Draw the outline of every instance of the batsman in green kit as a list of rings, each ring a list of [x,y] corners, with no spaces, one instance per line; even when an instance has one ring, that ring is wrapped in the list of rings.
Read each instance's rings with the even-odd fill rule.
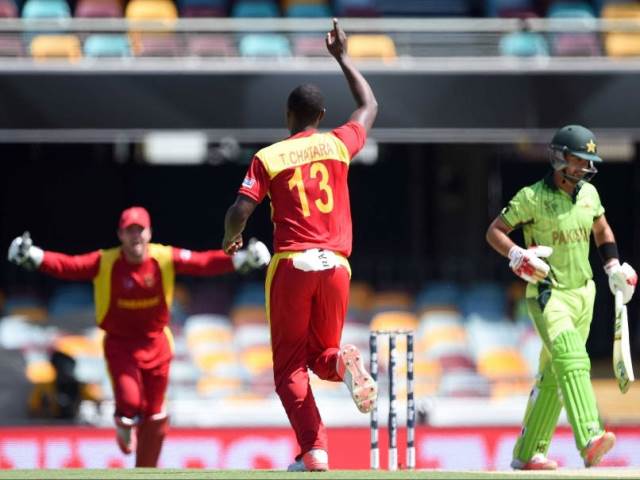
[[[510,266],[514,273],[527,281],[526,298],[529,314],[543,342],[537,378],[526,409],[521,433],[514,448],[512,468],[520,470],[554,470],[558,464],[546,456],[563,405],[573,431],[576,445],[587,467],[596,466],[615,443],[615,435],[604,430],[598,412],[590,377],[590,360],[585,346],[592,318],[595,290],[589,258],[590,237],[592,233],[602,259],[612,293],[621,290],[625,304],[632,298],[637,280],[636,271],[627,264],[620,264],[614,235],[606,219],[598,192],[589,181],[597,171],[594,164],[602,162],[593,133],[582,126],[570,125],[556,131],[550,146],[551,171],[545,178],[520,190],[487,229],[487,242],[498,252],[510,260]],[[518,227],[523,229],[525,248],[516,245],[507,235]]]

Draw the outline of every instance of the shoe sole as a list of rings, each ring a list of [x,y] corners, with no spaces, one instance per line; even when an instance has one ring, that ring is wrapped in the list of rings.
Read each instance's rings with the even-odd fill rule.
[[[521,468],[511,467],[515,470],[528,471],[550,471],[557,470],[557,466],[556,462],[551,462],[550,461],[543,463],[530,463],[524,464]]]
[[[365,370],[360,353],[356,347],[352,345],[345,345],[341,351],[341,358],[344,368],[344,373],[343,378],[348,381],[351,387],[350,390],[353,400],[360,412],[365,413],[369,413],[375,407],[377,396],[377,385],[369,373]]]
[[[133,431],[129,432],[129,440],[128,444],[122,437],[126,433],[121,435],[120,431],[121,427],[116,427],[118,431],[116,433],[116,438],[118,446],[123,454],[130,455],[136,447],[136,442],[134,438],[135,432]]]
[[[585,460],[585,466],[590,467],[597,466],[601,461],[605,454],[611,450],[615,444],[616,440],[615,435],[610,432],[606,432],[597,442],[594,446],[592,451],[587,453]]]

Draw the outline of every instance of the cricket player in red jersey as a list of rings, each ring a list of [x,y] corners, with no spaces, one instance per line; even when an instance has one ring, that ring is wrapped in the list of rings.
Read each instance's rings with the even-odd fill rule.
[[[327,436],[309,384],[308,367],[323,380],[345,382],[359,410],[368,413],[374,406],[377,396],[377,386],[365,369],[359,352],[353,344],[339,347],[349,296],[350,267],[347,260],[352,248],[352,230],[347,179],[350,160],[363,146],[377,113],[377,103],[369,84],[354,66],[345,51],[346,36],[334,18],[333,28],[326,36],[327,49],[340,65],[358,106],[347,123],[327,133],[318,133],[317,128],[326,110],[319,88],[303,84],[292,91],[287,103],[287,124],[292,136],[256,152],[234,203],[226,214],[223,248],[230,255],[242,246],[242,233],[249,217],[266,195],[270,196],[274,229],[274,257],[268,270],[265,289],[267,313],[270,324],[275,386],[297,438],[301,450],[289,471],[328,470]]]
[[[122,212],[119,223],[118,234],[121,245],[114,248],[71,256],[41,249],[32,245],[29,236],[15,238],[9,249],[8,259],[19,266],[35,269],[61,279],[93,281],[97,323],[105,331],[104,352],[114,392],[116,436],[119,447],[126,455],[136,450],[136,467],[156,467],[168,424],[165,402],[170,362],[173,355],[173,339],[168,327],[176,274],[210,276],[267,266],[270,259],[269,251],[263,243],[253,241],[247,249],[230,256],[218,249],[199,252],[151,243],[151,221],[147,210],[141,207],[131,207]]]

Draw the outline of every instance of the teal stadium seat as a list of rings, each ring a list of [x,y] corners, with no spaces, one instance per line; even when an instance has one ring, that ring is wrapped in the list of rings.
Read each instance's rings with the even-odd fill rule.
[[[531,32],[514,32],[501,37],[499,44],[500,55],[507,56],[525,57],[544,56],[549,56],[549,48],[547,42],[543,36],[539,34]]]
[[[65,0],[27,0],[23,7],[22,13],[22,17],[26,19],[53,18],[71,18],[71,12],[69,6]]]
[[[244,1],[242,0],[234,4],[231,14],[232,17],[251,18],[274,17],[280,16],[280,12],[278,6],[274,3],[270,1]]]
[[[128,37],[126,35],[116,34],[93,34],[88,36],[84,43],[84,54],[88,57],[127,57],[131,56],[131,50]]]
[[[240,39],[239,50],[242,57],[287,57],[291,56],[291,49],[289,41],[284,35],[276,34],[247,34]]]
[[[547,15],[550,18],[556,18],[571,19],[569,18],[591,19],[595,18],[594,10],[590,5],[584,2],[568,2],[565,1],[561,2],[554,2],[549,8]]]
[[[324,4],[291,4],[286,11],[286,16],[294,18],[324,18],[332,16],[332,12],[329,6]]]

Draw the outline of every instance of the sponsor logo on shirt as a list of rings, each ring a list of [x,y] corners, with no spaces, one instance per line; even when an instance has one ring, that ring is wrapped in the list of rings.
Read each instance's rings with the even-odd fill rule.
[[[160,304],[160,296],[156,296],[152,297],[139,299],[133,299],[117,298],[117,306],[120,308],[130,310],[138,310],[143,309],[152,308]]]
[[[243,188],[252,189],[256,183],[255,179],[252,178],[247,176],[248,177],[245,177],[242,183],[242,186]]]
[[[147,274],[143,276],[143,281],[146,287],[150,288],[154,286],[155,282],[155,279],[153,275],[151,274]]]
[[[124,289],[131,289],[133,288],[135,284],[133,279],[129,277],[125,277],[123,281],[123,285]]]
[[[587,244],[590,240],[590,230],[586,228],[574,228],[576,229],[560,230],[554,230],[552,233],[552,239],[553,245],[559,245],[572,243],[587,242]]]

